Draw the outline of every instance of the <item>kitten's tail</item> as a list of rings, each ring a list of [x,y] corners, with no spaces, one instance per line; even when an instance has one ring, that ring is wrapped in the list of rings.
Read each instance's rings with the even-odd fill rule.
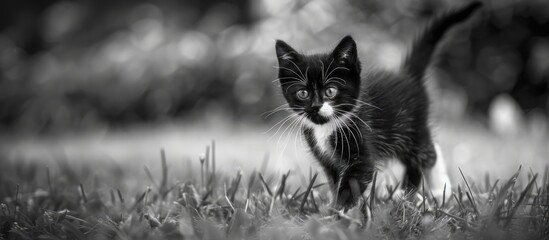
[[[414,78],[422,80],[426,69],[429,64],[434,51],[435,51],[437,44],[447,30],[455,24],[465,20],[477,9],[482,6],[482,2],[475,1],[462,8],[449,11],[434,19],[431,23],[416,39],[408,56],[403,65],[405,70]]]

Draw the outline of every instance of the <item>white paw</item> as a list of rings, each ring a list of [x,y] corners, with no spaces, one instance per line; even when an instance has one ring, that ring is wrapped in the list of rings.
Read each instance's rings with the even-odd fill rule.
[[[377,173],[376,184],[376,196],[378,199],[387,200],[390,198],[395,199],[399,197],[404,195],[404,191],[400,183],[402,180],[405,168],[402,163],[395,159],[388,159],[385,163],[379,170]]]
[[[439,203],[442,203],[442,199],[444,198],[448,199],[449,195],[451,192],[452,187],[450,178],[447,172],[445,161],[443,157],[442,152],[438,144],[435,144],[435,149],[437,153],[437,161],[434,167],[426,171],[426,177],[425,175],[427,181],[425,185],[427,189]]]
[[[433,196],[433,197],[437,199],[437,201],[441,202],[443,198],[447,198],[445,199],[448,200],[449,195],[451,192],[451,184],[448,178],[447,177],[444,179],[439,179],[439,182],[436,184],[434,184],[438,186],[431,187],[430,190]]]

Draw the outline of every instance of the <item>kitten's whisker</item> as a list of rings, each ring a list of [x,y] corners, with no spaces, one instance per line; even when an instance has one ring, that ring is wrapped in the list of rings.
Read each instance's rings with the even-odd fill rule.
[[[344,121],[342,121],[342,124],[349,130],[350,134],[353,138],[355,141],[358,153],[360,150],[360,148],[358,140],[355,135],[353,131],[349,125]],[[347,117],[354,125],[354,121],[352,121],[347,115],[341,115],[345,117]],[[357,129],[360,133],[360,131],[357,126]],[[362,143],[362,138],[361,139],[360,143],[361,141]],[[359,136],[362,137],[361,135]],[[356,124],[355,125],[356,127]]]
[[[282,108],[287,107],[290,105],[287,103],[285,104],[283,104],[277,107],[272,110],[267,111],[261,114],[260,116],[265,116],[263,115],[268,114],[276,111]]]
[[[336,124],[337,124],[339,129],[340,129],[342,134],[345,139],[345,140],[342,145],[342,149],[341,158],[343,158],[344,146],[346,142],[348,146],[348,155],[347,162],[351,161],[350,160],[350,149],[349,140],[346,133],[345,132],[341,124],[340,125],[340,120],[338,119],[336,115],[334,115],[334,119]]]
[[[357,151],[360,151],[360,145],[358,140],[352,129],[347,123],[347,122],[342,120],[341,118],[336,115],[334,115],[334,116],[339,123],[340,124],[349,130],[349,137],[351,137],[354,139],[357,149]],[[360,130],[356,124],[349,116],[345,115],[342,114],[343,117],[345,117],[351,121],[355,126],[360,135],[359,134],[361,141],[359,142],[362,142],[362,135],[360,131]],[[345,135],[346,137],[346,141],[349,148],[349,152],[348,161],[349,162],[351,157],[350,152],[350,145],[349,140],[347,137],[347,135]]]
[[[306,80],[308,80],[306,76],[307,75],[304,75],[302,71],[300,69],[295,62],[290,59],[287,60],[290,61],[296,68],[301,74],[301,77]]]
[[[282,137],[288,128],[293,125],[293,124],[296,120],[296,118],[292,118],[290,123],[288,126],[287,124],[285,128],[280,135],[277,136],[279,136],[276,144],[276,148],[277,152],[281,149],[280,148],[279,144]]]
[[[333,57],[330,63],[327,68],[324,68],[324,65],[321,60],[322,66],[322,81],[324,82],[325,80],[328,76],[326,74],[329,69],[331,66],[334,60],[334,59]]]
[[[372,128],[363,120],[356,114],[352,112],[345,112],[340,110],[334,109],[334,112],[337,113],[342,114],[340,115],[348,114],[354,117],[359,120],[368,128],[370,132],[372,132]]]
[[[337,121],[341,127],[341,129],[343,133],[345,138],[345,142],[347,145],[347,150],[348,154],[347,159],[347,163],[351,162],[350,161],[351,155],[350,140],[346,132],[345,134],[345,129],[343,127],[341,120],[336,116]]]
[[[350,133],[349,136],[346,134],[343,136],[345,136],[348,149],[348,155],[347,162],[350,162],[351,158],[351,154],[350,139]],[[342,126],[342,131],[344,131],[344,129],[343,127],[346,126],[344,122],[338,117],[336,115],[336,117],[338,120],[341,126]]]
[[[333,69],[326,75],[326,78],[330,78],[331,74],[335,71],[339,69],[341,69],[345,70],[350,71],[348,68],[344,67],[337,67]]]
[[[285,92],[287,93],[290,88],[295,85],[303,85],[303,83],[295,83],[291,84],[291,85],[287,87]]]
[[[331,158],[333,158],[335,154],[337,148],[338,140],[338,132],[336,127],[334,123],[334,118],[332,117],[330,117],[330,121],[328,122],[330,125],[333,130],[334,128],[335,136],[335,142],[332,153],[330,157]]]
[[[346,103],[341,103],[343,104],[338,104],[331,107],[335,108],[345,106],[351,106],[353,111],[357,106],[358,105]]]
[[[325,78],[330,77],[326,74],[328,72],[326,71],[330,71],[329,70],[335,59],[336,58],[332,58],[332,60],[331,60],[329,65],[328,66],[325,70],[326,72],[324,75]]]
[[[370,103],[368,103],[358,99],[355,99],[356,101],[363,104],[377,109],[381,111],[383,111],[382,109]]]
[[[296,80],[300,82],[304,82],[299,78],[298,78],[291,76],[286,76],[288,77],[284,77],[278,78],[273,80],[272,82],[274,82],[286,79],[291,79]],[[283,83],[285,84],[280,84],[283,85],[288,83]]]
[[[264,119],[266,119],[270,117],[272,115],[277,113],[281,111],[286,111],[299,110],[303,110],[303,108],[293,108],[287,107],[289,108],[283,108],[275,110],[272,111],[265,116],[264,115]]]
[[[301,117],[299,121],[299,126],[296,130],[296,133],[294,139],[294,151],[296,159],[298,159],[297,152],[298,151],[297,144],[297,139],[299,135],[300,139],[301,140],[301,130],[303,126],[304,122],[305,116],[301,116]],[[302,141],[299,142],[303,143],[302,142]]]
[[[350,121],[355,127],[360,134],[359,135],[362,142],[363,137],[361,132],[360,129],[356,123],[351,117],[344,114],[340,115],[343,117],[344,117]]]
[[[330,78],[325,80],[324,83],[325,84],[329,84],[327,83],[333,82],[338,83],[344,86],[346,86],[346,81],[344,79],[337,77],[330,77]]]
[[[303,126],[301,126],[299,132],[299,138],[301,139],[300,144],[302,148],[304,148],[303,141],[304,143],[303,138],[304,140],[303,133],[303,128],[304,130]],[[303,116],[302,125],[306,123],[305,122],[307,119],[307,114],[304,114]]]
[[[322,79],[324,82],[325,77],[324,72],[324,65],[322,61],[323,60],[319,60],[319,61],[321,65],[321,69]]]
[[[277,145],[277,149],[279,149],[281,139],[284,135],[287,132],[285,131],[291,130],[288,133],[288,137],[292,131],[292,130],[297,124],[299,120],[299,118],[294,118],[290,125],[286,127],[286,128],[280,135],[276,145]],[[284,153],[288,143],[288,141],[287,140],[285,145],[284,143],[284,148],[282,149],[282,153]]]
[[[306,82],[306,80],[302,78],[301,77],[298,73],[289,68],[279,66],[275,68],[286,70],[291,72],[297,76],[297,77],[301,80],[299,81]]]
[[[264,134],[266,134],[272,130],[278,125],[279,125],[279,127],[275,134],[270,137],[269,138],[268,140],[278,133],[278,132],[280,129],[284,124],[286,122],[291,119],[291,118],[296,116],[300,114],[297,113],[293,113],[285,117],[270,128],[270,129],[263,133]]]
[[[341,132],[340,133],[341,129],[337,123],[337,119],[334,118],[336,117],[333,117],[331,118],[333,123],[336,128],[335,129],[336,133],[336,137],[338,134],[340,138],[341,136],[341,151],[340,156],[341,160],[343,158],[344,146],[343,142],[344,142],[343,136]],[[335,152],[336,147],[337,149],[337,144],[334,148],[334,154]]]

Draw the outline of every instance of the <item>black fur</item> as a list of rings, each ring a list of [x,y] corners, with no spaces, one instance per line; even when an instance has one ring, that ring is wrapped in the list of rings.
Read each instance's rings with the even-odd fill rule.
[[[327,124],[333,124],[334,120],[319,113],[320,108],[325,101],[333,106],[335,118],[340,119],[336,131],[328,138],[331,154],[322,151],[311,127],[304,127],[303,132],[310,149],[324,169],[336,197],[336,206],[348,208],[354,205],[372,179],[377,161],[393,157],[400,159],[406,167],[405,187],[412,190],[418,187],[422,177],[422,170],[432,168],[437,158],[428,124],[429,100],[423,81],[425,71],[440,39],[451,26],[465,19],[482,4],[475,2],[461,9],[444,14],[437,18],[433,22],[416,41],[400,73],[394,73],[381,70],[368,70],[361,77],[361,66],[358,56],[355,41],[349,36],[344,37],[332,52],[326,54],[308,55],[300,54],[287,44],[279,39],[276,43],[276,51],[279,63],[279,79],[283,93],[289,105],[300,118],[306,119],[316,126]],[[328,88],[337,88],[337,95],[331,99],[326,92]],[[311,94],[305,99],[298,96],[301,89]]]

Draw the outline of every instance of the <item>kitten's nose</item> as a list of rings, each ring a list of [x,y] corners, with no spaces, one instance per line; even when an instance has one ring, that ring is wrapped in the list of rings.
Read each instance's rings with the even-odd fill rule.
[[[323,104],[319,102],[313,102],[311,106],[312,109],[316,112],[318,112],[322,106]]]

